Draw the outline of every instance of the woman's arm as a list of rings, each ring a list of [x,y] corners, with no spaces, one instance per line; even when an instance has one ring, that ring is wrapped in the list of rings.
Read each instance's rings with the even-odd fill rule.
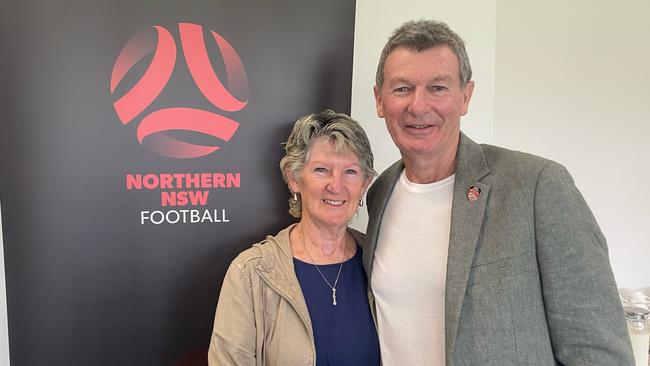
[[[252,292],[251,276],[235,261],[230,266],[225,276],[218,302],[208,355],[208,366],[243,365],[255,365],[255,357],[256,331]]]

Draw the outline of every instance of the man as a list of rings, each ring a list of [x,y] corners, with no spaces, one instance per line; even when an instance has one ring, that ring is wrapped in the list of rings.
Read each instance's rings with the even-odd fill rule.
[[[527,154],[475,143],[460,132],[460,118],[467,112],[474,88],[469,60],[462,40],[444,23],[433,21],[406,22],[395,31],[384,48],[379,63],[374,91],[378,116],[385,119],[387,129],[403,157],[379,177],[368,193],[369,223],[367,233],[369,247],[364,252],[364,261],[372,289],[371,304],[376,313],[383,364],[387,366],[399,365],[500,365],[634,365],[632,353],[614,280],[609,263],[606,243],[594,218],[565,168],[554,162]]]

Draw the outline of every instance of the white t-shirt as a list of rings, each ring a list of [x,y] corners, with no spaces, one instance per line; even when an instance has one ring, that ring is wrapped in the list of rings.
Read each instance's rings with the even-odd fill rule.
[[[382,221],[373,264],[371,285],[376,301],[378,329],[383,366],[422,365],[445,366],[445,293],[446,271],[454,181],[455,175],[434,183],[420,184],[410,182],[403,171],[389,199]]]

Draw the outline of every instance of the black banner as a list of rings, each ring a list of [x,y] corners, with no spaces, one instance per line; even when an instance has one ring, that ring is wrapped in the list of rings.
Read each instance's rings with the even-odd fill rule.
[[[289,224],[288,193],[278,168],[283,142],[297,117],[327,108],[349,113],[350,106],[355,3],[347,1],[222,1],[27,0],[2,4],[0,32],[4,51],[0,63],[0,198],[2,202],[11,365],[204,365],[219,288],[227,266],[238,252]]]

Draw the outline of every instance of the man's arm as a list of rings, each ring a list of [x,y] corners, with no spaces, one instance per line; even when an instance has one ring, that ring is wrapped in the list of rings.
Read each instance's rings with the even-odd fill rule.
[[[564,365],[595,365],[634,366],[634,361],[615,281],[609,262],[606,242],[595,219],[567,170],[560,165],[551,162],[540,173],[535,196],[535,226],[538,257],[546,315],[555,358]]]

